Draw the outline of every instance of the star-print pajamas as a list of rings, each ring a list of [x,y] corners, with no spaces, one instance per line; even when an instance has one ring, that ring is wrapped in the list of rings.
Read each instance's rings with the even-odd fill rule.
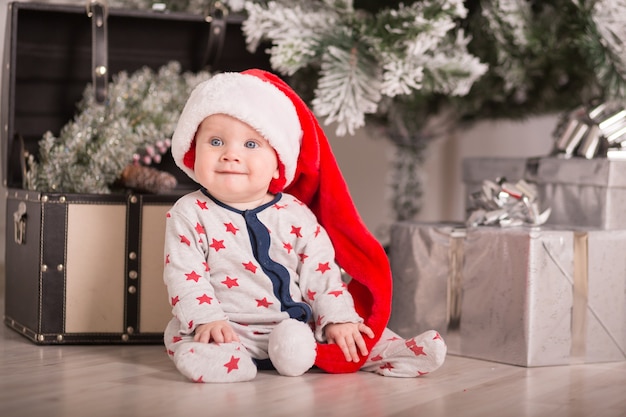
[[[169,354],[181,373],[193,380],[212,382],[247,380],[255,378],[257,366],[268,360],[268,336],[277,323],[290,318],[311,324],[317,342],[325,342],[324,328],[328,323],[363,322],[354,309],[354,302],[341,277],[340,267],[334,262],[334,249],[328,236],[308,207],[291,195],[279,192],[272,201],[255,209],[242,211],[226,205],[215,199],[204,190],[198,190],[182,197],[167,214],[166,227],[164,280],[168,290],[173,316],[165,332],[164,341]],[[387,329],[362,369],[386,375],[413,376],[429,372],[440,365],[445,355],[445,345],[436,332],[422,335],[425,341],[404,340]],[[241,339],[239,343],[201,343],[192,341],[197,325],[226,319]]]

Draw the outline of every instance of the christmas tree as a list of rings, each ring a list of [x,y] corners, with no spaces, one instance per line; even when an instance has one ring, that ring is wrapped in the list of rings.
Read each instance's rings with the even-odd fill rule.
[[[562,112],[593,100],[623,100],[626,92],[626,1],[536,1],[514,0],[474,1],[417,1],[412,3],[363,1],[278,1],[246,3],[247,19],[243,26],[250,47],[255,49],[261,40],[271,41],[271,63],[275,70],[292,77],[292,83],[309,96],[315,112],[329,123],[336,122],[339,136],[365,125],[380,126],[397,147],[393,183],[393,205],[398,219],[412,218],[418,211],[420,194],[419,169],[423,151],[430,141],[472,121],[497,118],[522,119],[531,115]],[[315,85],[313,92],[303,86]]]
[[[561,0],[539,1],[517,0],[424,0],[411,2],[364,0],[299,0],[247,1],[169,0],[156,3],[150,0],[109,0],[110,7],[158,8],[200,14],[218,6],[245,14],[243,29],[250,49],[258,48],[261,42],[270,42],[268,51],[274,71],[284,75],[326,124],[333,123],[338,135],[350,134],[364,125],[391,140],[397,150],[392,181],[394,195],[392,203],[398,220],[412,218],[419,210],[421,191],[419,172],[424,150],[433,140],[476,120],[497,118],[522,119],[532,115],[563,112],[596,101],[625,101],[626,92],[626,0]],[[49,135],[44,138],[42,150],[44,168],[33,164],[32,184],[59,187],[44,178],[82,176],[77,170],[67,173],[55,172],[79,160],[96,157],[113,165],[113,159],[90,148],[79,151],[80,131],[93,132],[95,117],[87,98],[82,105],[84,116],[74,121],[72,137],[64,146],[71,156],[59,151],[58,140]],[[166,138],[173,120],[158,126],[147,117],[134,125],[128,120],[115,122],[107,133],[108,140],[120,140],[122,131],[140,132],[147,127],[162,129],[161,137]],[[104,191],[122,166],[102,171],[91,186]],[[148,146],[132,134],[124,140],[132,144],[122,157],[132,159],[136,147]],[[129,85],[121,84],[132,94],[141,94]],[[157,107],[153,110],[163,110],[172,117],[174,110]],[[101,172],[90,166],[85,172]]]

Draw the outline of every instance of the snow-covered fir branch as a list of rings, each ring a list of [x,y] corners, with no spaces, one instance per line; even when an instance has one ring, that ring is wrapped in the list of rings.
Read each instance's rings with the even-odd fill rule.
[[[286,4],[275,1],[268,2],[266,6],[249,1],[244,4],[248,15],[242,26],[249,49],[255,51],[263,40],[271,40],[272,45],[269,51],[272,67],[283,74],[292,75],[298,70],[306,66],[319,56],[322,51],[322,39],[336,27],[338,16],[331,8],[313,8],[309,6],[290,3]]]
[[[508,92],[515,89],[521,90],[524,95],[526,72],[523,59],[528,43],[531,3],[525,0],[495,0],[491,1],[482,1],[482,13],[488,23],[491,33],[497,44],[498,65],[493,70],[504,79],[504,90]]]
[[[360,57],[356,48],[351,51],[347,51],[330,45],[323,57],[318,85],[312,103],[314,112],[322,117],[326,117],[325,124],[337,122],[337,134],[341,136],[347,133],[354,134],[355,130],[365,125],[365,114],[370,114],[375,112],[381,97],[380,92],[379,77],[375,65],[369,65],[356,61],[364,59],[362,53]]]
[[[315,113],[325,118],[325,123],[338,122],[337,133],[342,135],[364,125],[365,115],[375,113],[382,95],[393,97],[400,94],[406,95],[422,90],[424,77],[428,78],[429,90],[423,93],[444,92],[457,95],[466,94],[474,81],[484,73],[485,67],[467,52],[466,45],[469,38],[462,43],[463,31],[456,31],[457,21],[468,14],[461,0],[442,1],[428,0],[400,6],[396,9],[384,9],[378,15],[367,17],[353,12],[351,2],[326,0],[322,2],[292,2],[270,1],[265,5],[255,2],[246,2],[248,17],[243,27],[249,47],[254,50],[264,40],[271,40],[270,61],[273,69],[287,75],[292,75],[305,66],[312,65],[319,68],[320,73],[313,103]],[[378,31],[370,29],[371,21],[379,27]],[[455,66],[452,61],[464,63],[465,67]],[[445,52],[454,49],[452,53]]]
[[[615,96],[626,99],[626,89],[623,85],[626,81],[626,0],[599,0],[594,5],[591,17],[601,38],[600,41],[605,48],[612,59],[607,60],[607,65],[598,68],[598,76],[602,79],[617,77],[621,77],[622,84],[622,88],[616,85],[614,89],[622,91],[614,91]]]

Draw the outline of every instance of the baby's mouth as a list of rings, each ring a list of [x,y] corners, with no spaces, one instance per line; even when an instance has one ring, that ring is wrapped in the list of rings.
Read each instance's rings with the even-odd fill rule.
[[[231,170],[220,170],[216,171],[218,174],[235,175],[245,175],[245,173],[243,172]]]

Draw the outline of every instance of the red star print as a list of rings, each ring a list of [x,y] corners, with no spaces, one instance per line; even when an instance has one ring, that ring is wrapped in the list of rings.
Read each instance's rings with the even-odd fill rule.
[[[236,287],[234,286],[239,286],[237,280],[237,278],[232,278],[228,276],[227,276],[225,280],[221,282],[229,288]]]
[[[306,205],[305,204],[299,200],[295,198],[294,197],[293,201],[298,204],[302,206]]]
[[[219,241],[213,238],[212,240],[212,244],[210,245],[209,246],[215,249],[216,253],[217,252],[221,249],[225,249],[224,243],[223,245],[224,240],[219,240]]]
[[[188,329],[192,329],[194,325],[194,324],[193,320],[192,320],[188,322]]]
[[[190,241],[186,236],[182,235],[180,235],[180,242],[186,244],[188,246],[190,246]]]
[[[315,231],[314,236],[316,237],[320,234],[321,230],[321,229],[320,225],[317,225],[317,227]]]
[[[422,376],[428,374],[428,372],[424,372],[418,371],[418,376]]]
[[[202,210],[208,210],[207,204],[208,203],[203,201],[197,200],[196,200],[196,205]]]
[[[247,270],[253,273],[256,273],[257,267],[250,261],[247,263],[242,263],[242,264],[245,268]]]
[[[301,232],[301,227],[298,227],[292,226],[291,231],[290,233],[295,235],[296,237],[300,238],[302,237]]]
[[[417,345],[415,340],[414,339],[410,339],[405,342],[405,345],[416,355],[414,356],[418,356],[422,355],[427,356],[423,349],[423,347]]]
[[[205,268],[205,272],[209,272],[210,270],[210,268],[207,262],[206,261],[201,263],[203,264]]]
[[[171,305],[174,306],[179,302],[179,296],[176,296],[171,298]]]
[[[307,296],[309,300],[313,301],[316,294],[317,293],[309,289],[307,292]]]
[[[175,336],[172,338],[172,342],[175,343],[180,342],[182,339],[183,338],[179,336]]]
[[[212,298],[205,294],[201,295],[203,296],[197,297],[199,304],[207,303],[205,304],[211,304],[212,300]]]
[[[399,340],[401,339],[395,336],[393,336],[387,339],[387,340],[391,342],[398,340]]]
[[[370,360],[373,361],[379,361],[383,359],[381,355],[380,354],[373,357],[370,357]]]
[[[171,213],[169,212],[166,213],[166,218],[171,218]]]
[[[199,275],[194,271],[190,272],[192,273],[185,274],[187,278],[186,280],[194,280],[192,281],[198,282],[198,281],[201,276]]]
[[[168,349],[167,352],[167,353],[169,356],[173,356],[174,355],[174,351]]]
[[[205,382],[203,381],[203,377],[202,375],[196,379],[192,379],[193,382],[196,383],[201,383]]]
[[[282,209],[287,207],[287,204],[281,205],[280,205],[277,203],[272,206],[278,210]]]
[[[327,294],[333,295],[337,298],[344,293],[343,292],[342,290],[334,290],[336,291],[331,291]]]
[[[269,302],[265,296],[263,299],[255,299],[257,302],[257,307],[263,307],[268,308],[271,304],[272,306],[273,302]]]
[[[434,338],[433,339],[433,340],[437,340],[438,339],[443,340],[438,332],[437,332]]]
[[[381,366],[380,365],[380,369],[392,369],[394,368],[392,364],[388,362],[387,362]]]
[[[290,253],[293,248],[291,244],[287,242],[286,241],[283,245],[284,249],[288,250],[287,251],[287,253]]]
[[[239,229],[232,224],[232,222],[228,223],[224,223],[225,227],[226,227],[226,231],[232,233],[233,235],[237,235],[236,234]]]
[[[300,262],[304,262],[307,257],[308,259],[308,255],[304,254],[306,253],[301,253],[298,255],[300,258]]]
[[[316,323],[317,326],[321,326],[324,316],[323,315],[319,315],[321,316],[318,316],[318,319]]]
[[[205,231],[204,227],[199,223],[197,223],[195,227],[196,232],[199,234],[206,234]]]
[[[239,369],[238,367],[238,363],[240,359],[241,358],[236,358],[233,356],[232,355],[230,361],[223,365],[227,368],[227,373],[230,373],[231,371]]]
[[[167,266],[170,262],[170,255],[168,254],[166,256],[165,263]]]
[[[324,263],[319,263],[317,268],[316,271],[319,271],[323,274],[327,271],[331,269],[328,262]]]

